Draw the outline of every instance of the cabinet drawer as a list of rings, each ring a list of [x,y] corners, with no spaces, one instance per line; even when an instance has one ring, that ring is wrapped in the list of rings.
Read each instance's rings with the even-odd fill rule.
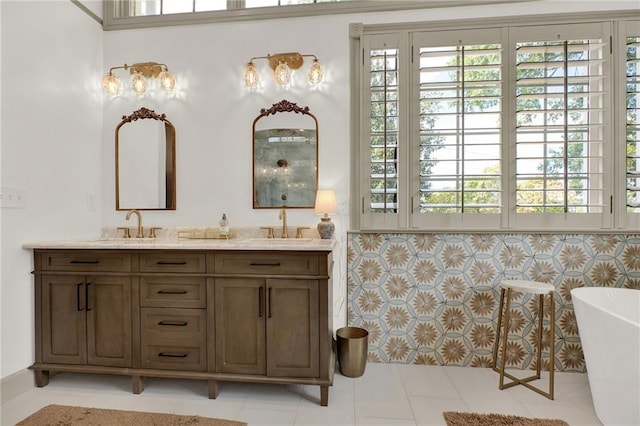
[[[173,370],[206,371],[206,351],[204,346],[192,345],[187,344],[183,345],[166,344],[160,341],[142,346],[141,367],[146,368]]]
[[[146,253],[140,254],[140,272],[169,272],[192,273],[204,273],[206,268],[205,254],[195,253]]]
[[[158,339],[168,340],[169,339],[185,341],[199,345],[206,341],[206,310],[202,309],[182,309],[160,308],[141,308],[141,334],[143,343]]]
[[[236,254],[232,253],[224,254],[216,254],[214,260],[215,273],[246,274],[277,275],[314,275],[318,274],[319,264],[317,255],[309,255],[297,253],[279,253],[246,253]]]
[[[154,276],[150,277],[140,277],[140,305],[147,307],[203,308],[206,307],[206,279],[202,277]]]
[[[88,272],[130,272],[132,268],[131,254],[106,251],[100,251],[84,250],[82,251],[66,251],[40,252],[41,268],[43,271]]]

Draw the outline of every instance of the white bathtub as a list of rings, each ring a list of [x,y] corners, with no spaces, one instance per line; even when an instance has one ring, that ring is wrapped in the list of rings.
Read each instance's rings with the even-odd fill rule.
[[[605,426],[640,426],[640,290],[600,287],[574,288],[571,293],[586,365],[588,378],[596,414]]]

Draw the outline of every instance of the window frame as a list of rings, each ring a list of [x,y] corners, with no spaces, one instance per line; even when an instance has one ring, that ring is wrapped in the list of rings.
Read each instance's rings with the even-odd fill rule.
[[[351,24],[350,31],[351,40],[352,116],[353,125],[351,132],[352,148],[351,223],[354,230],[366,231],[413,230],[422,231],[445,230],[544,231],[559,230],[586,231],[618,229],[630,229],[630,225],[640,226],[640,214],[626,214],[626,143],[622,145],[618,142],[621,134],[624,139],[625,123],[624,116],[617,112],[624,108],[624,78],[620,84],[620,75],[624,76],[624,68],[619,64],[624,61],[620,39],[624,39],[624,21],[638,21],[640,14],[637,10],[607,12],[557,15],[553,16],[534,15],[508,18],[495,18],[475,20],[463,20],[441,23],[430,22],[368,25],[357,23]],[[373,35],[455,30],[476,30],[499,27],[503,31],[510,31],[508,28],[576,24],[599,24],[606,28],[607,39],[601,40],[607,45],[608,61],[607,108],[609,112],[605,124],[605,184],[604,196],[606,205],[596,220],[579,221],[571,220],[577,213],[566,215],[552,213],[539,215],[539,219],[535,221],[521,219],[522,213],[515,213],[515,91],[513,81],[515,68],[510,65],[503,70],[503,81],[508,81],[508,91],[503,91],[503,111],[508,109],[507,122],[502,133],[502,181],[503,207],[497,222],[489,223],[480,221],[460,220],[442,220],[432,213],[420,220],[414,220],[415,206],[412,201],[419,176],[415,171],[408,171],[407,179],[412,184],[399,189],[399,204],[403,193],[405,201],[399,207],[396,220],[376,221],[366,209],[368,178],[366,164],[368,160],[362,133],[366,129],[367,120],[362,108],[367,99],[362,99],[369,78],[363,72],[366,60],[363,40]],[[413,129],[408,141],[403,139],[398,143],[408,145],[405,149],[417,155],[417,130]],[[514,63],[513,53],[508,46],[503,46],[503,64]],[[405,98],[419,96],[406,89],[407,84],[399,93]],[[410,159],[403,167],[417,169],[417,162]]]
[[[619,84],[615,89],[619,100],[614,107],[615,115],[618,117],[615,137],[617,141],[621,141],[620,154],[624,165],[618,168],[616,176],[616,181],[625,182],[625,185],[619,185],[615,193],[617,199],[625,200],[625,207],[618,210],[616,217],[617,223],[619,228],[628,229],[636,229],[640,228],[640,213],[629,212],[626,207],[627,191],[626,181],[627,177],[626,158],[626,84]],[[640,18],[621,21],[615,33],[614,38],[619,46],[626,46],[626,37],[633,36],[640,36]],[[616,76],[622,81],[626,81],[626,54],[619,54],[614,62]],[[621,49],[622,53],[626,53],[622,47]]]
[[[250,8],[242,8],[243,0],[226,0],[234,6],[226,10],[204,11],[161,15],[139,16],[119,16],[117,11],[126,9],[131,0],[104,0],[104,9],[103,30],[115,30],[212,23],[222,23],[303,17],[344,14],[394,11],[488,5],[519,2],[527,2],[531,0],[430,0],[417,2],[413,0],[399,0],[389,1],[365,0],[336,2],[313,4],[273,6]]]

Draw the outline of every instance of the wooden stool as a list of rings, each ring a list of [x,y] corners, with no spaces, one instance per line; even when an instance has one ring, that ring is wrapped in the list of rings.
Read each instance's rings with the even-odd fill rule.
[[[554,399],[554,343],[555,337],[554,330],[555,324],[554,285],[524,280],[505,280],[500,283],[501,291],[496,338],[493,353],[493,370],[500,373],[499,389],[501,390],[518,385],[522,385],[552,400]],[[538,295],[539,312],[537,336],[536,342],[538,347],[536,375],[524,378],[518,378],[505,372],[507,343],[509,328],[511,299],[513,291],[518,292]],[[541,378],[542,344],[544,311],[544,295],[550,295],[550,344],[549,387],[548,393],[533,386],[528,382]],[[497,367],[498,351],[502,331],[501,362],[500,368]],[[504,380],[505,376],[513,381],[505,385]],[[503,320],[503,309],[506,295],[506,307]]]

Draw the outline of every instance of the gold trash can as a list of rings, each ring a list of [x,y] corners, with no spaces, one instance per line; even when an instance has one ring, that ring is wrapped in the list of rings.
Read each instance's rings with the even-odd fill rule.
[[[345,376],[354,378],[362,376],[365,370],[367,357],[368,345],[368,331],[362,328],[354,327],[344,327],[336,330],[337,341],[338,359],[341,373]]]

